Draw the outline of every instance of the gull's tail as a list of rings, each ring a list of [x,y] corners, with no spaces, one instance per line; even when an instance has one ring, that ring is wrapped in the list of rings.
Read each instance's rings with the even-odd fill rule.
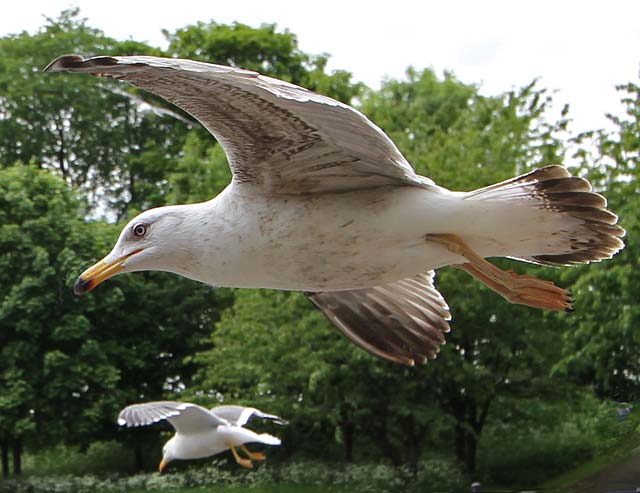
[[[606,199],[593,191],[589,182],[581,178],[571,176],[567,170],[560,166],[547,166],[523,175],[464,194],[464,199],[477,213],[479,226],[495,241],[491,251],[481,252],[485,256],[507,256],[536,263],[556,265],[569,265],[602,260],[610,258],[624,246],[622,239],[626,231],[617,224],[617,216],[606,209]]]
[[[274,436],[267,433],[260,433],[255,439],[255,441],[269,445],[275,445],[273,446],[280,445],[282,441],[278,438]]]
[[[225,438],[230,443],[237,446],[247,443],[262,443],[268,445],[280,445],[281,441],[280,439],[267,433],[257,433],[249,429],[234,425],[229,426],[221,426],[217,429]]]

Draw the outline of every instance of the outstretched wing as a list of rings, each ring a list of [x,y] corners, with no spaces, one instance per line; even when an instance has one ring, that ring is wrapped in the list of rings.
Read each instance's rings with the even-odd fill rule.
[[[118,417],[118,423],[122,426],[135,427],[149,425],[164,420],[168,420],[179,434],[197,433],[221,425],[230,424],[224,419],[215,415],[205,408],[195,404],[172,401],[157,401],[130,405],[122,410]]]
[[[236,405],[224,405],[212,408],[210,411],[217,416],[237,426],[244,426],[253,416],[263,419],[272,420],[275,424],[286,425],[287,421],[278,416],[266,413],[263,412],[255,408]]]
[[[402,184],[432,186],[433,182],[416,174],[413,169],[390,139],[361,113],[347,105],[295,85],[250,71],[189,60],[146,56],[96,57],[86,59],[78,55],[65,55],[51,62],[44,71],[87,72],[97,76],[126,80],[133,85],[162,97],[195,117],[214,135],[224,148],[234,175],[234,182],[258,185],[262,191],[274,193],[308,193],[341,191]]]
[[[435,358],[440,346],[445,343],[444,333],[449,331],[449,309],[444,299],[433,285],[434,271],[426,274],[371,288],[347,291],[308,293],[309,298],[340,331],[356,344],[373,354],[395,362],[410,365],[424,362],[429,358]]]

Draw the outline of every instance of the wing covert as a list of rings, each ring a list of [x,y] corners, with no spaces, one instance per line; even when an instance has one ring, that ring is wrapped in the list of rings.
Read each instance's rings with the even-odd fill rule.
[[[123,409],[118,416],[118,424],[130,427],[145,426],[167,419],[179,433],[197,433],[208,428],[229,424],[226,420],[211,413],[205,408],[195,404],[172,401],[157,401],[130,405]]]
[[[435,274],[432,270],[426,274],[371,288],[348,291],[309,293],[308,297],[341,332],[353,342],[374,355],[402,364],[413,365],[417,362],[422,363],[431,358],[435,358],[445,340],[444,333],[449,331],[449,309],[444,299],[434,286],[433,281]]]
[[[87,72],[97,76],[126,80],[133,85],[162,97],[195,117],[212,133],[224,148],[237,183],[252,183],[271,193],[316,193],[342,191],[383,186],[415,185],[434,186],[433,182],[416,174],[392,141],[360,112],[345,104],[290,83],[245,70],[189,60],[142,56],[84,58],[78,55],[66,55],[51,62],[44,71]]]

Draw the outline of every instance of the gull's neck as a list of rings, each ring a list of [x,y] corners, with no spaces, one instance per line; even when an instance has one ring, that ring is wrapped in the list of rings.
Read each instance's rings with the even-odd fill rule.
[[[211,200],[205,202],[175,206],[176,212],[183,219],[172,233],[173,241],[171,260],[166,270],[207,284],[218,285],[216,278],[216,266],[220,263],[224,263],[224,258],[233,247],[233,226],[229,219],[228,212],[229,202],[224,191]]]

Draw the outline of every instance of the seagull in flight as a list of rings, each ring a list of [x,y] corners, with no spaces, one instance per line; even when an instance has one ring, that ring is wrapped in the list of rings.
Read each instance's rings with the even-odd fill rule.
[[[622,247],[625,232],[617,223],[617,216],[606,209],[606,200],[583,179],[573,176],[562,166],[549,166],[470,192],[450,191],[416,172],[388,136],[355,108],[287,82],[237,68],[189,60],[144,56],[95,56],[65,55],[50,63],[45,72],[78,72],[122,80],[167,100],[200,122],[223,147],[232,171],[232,181],[221,193],[207,202],[154,208],[141,213],[125,226],[110,254],[80,275],[74,292],[85,293],[116,274],[150,270],[168,271],[215,286],[265,288],[302,291],[346,337],[374,355],[409,366],[435,357],[449,329],[449,307],[434,285],[434,270],[447,265],[462,269],[511,302],[544,309],[569,310],[572,302],[567,291],[545,280],[500,269],[489,262],[487,257],[508,257],[539,264],[570,265],[611,258]]]
[[[266,458],[264,454],[249,451],[245,444],[253,442],[280,446],[281,440],[267,433],[258,434],[244,427],[252,417],[267,419],[281,425],[288,424],[281,417],[265,413],[255,408],[233,405],[216,406],[210,410],[196,404],[173,401],[157,401],[130,405],[123,409],[118,416],[118,425],[131,427],[146,426],[167,419],[177,433],[163,445],[163,455],[159,467],[159,472],[163,472],[171,461],[178,459],[184,460],[208,457],[230,449],[237,463],[246,468],[253,468],[252,460],[262,461]],[[246,458],[239,456],[238,448],[245,454]]]

